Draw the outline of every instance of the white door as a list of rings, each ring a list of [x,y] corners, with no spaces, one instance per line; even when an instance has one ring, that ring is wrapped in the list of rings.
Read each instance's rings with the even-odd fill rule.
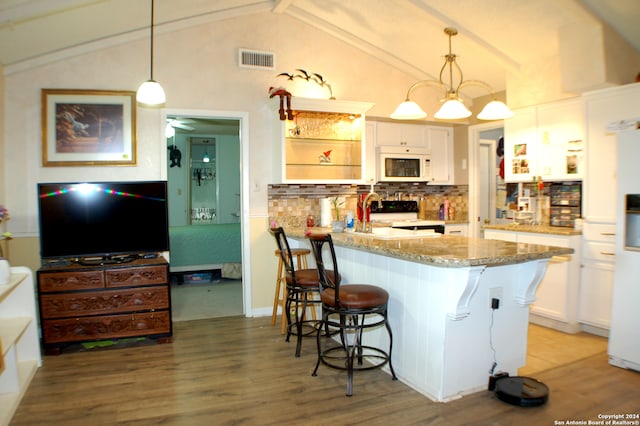
[[[497,141],[504,135],[503,123],[486,123],[471,126],[470,125],[468,135],[469,159],[469,228],[468,236],[474,238],[481,238],[481,228],[486,218],[491,222],[495,218],[497,191],[498,191],[496,178],[498,162],[498,158],[496,153]]]
[[[479,141],[478,152],[479,193],[481,194],[478,199],[479,205],[478,215],[480,225],[491,224],[495,223],[496,207],[496,143],[494,140],[482,139]],[[480,234],[482,237],[483,233],[481,230]]]

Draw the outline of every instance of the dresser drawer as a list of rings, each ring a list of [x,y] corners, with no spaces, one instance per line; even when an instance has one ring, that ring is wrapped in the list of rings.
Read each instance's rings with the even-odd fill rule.
[[[597,261],[606,262],[615,262],[615,245],[611,243],[591,242],[585,242],[583,248],[583,258]]]
[[[39,292],[54,292],[76,290],[87,290],[104,288],[105,284],[104,279],[104,273],[100,270],[95,270],[91,271],[56,272],[38,273]]]
[[[143,311],[158,309],[167,309],[169,305],[169,289],[167,285],[162,287],[147,287],[127,289],[109,290],[98,292],[78,292],[74,293],[41,295],[40,302],[41,315],[43,319],[83,316],[90,315],[101,315],[107,313],[113,313]]]
[[[48,344],[55,343],[92,340],[110,338],[119,338],[137,336],[147,336],[157,334],[171,334],[171,320],[169,311],[153,312],[103,316],[97,317],[88,317],[68,319],[47,319],[42,322],[42,326],[44,339]]]
[[[117,287],[126,287],[148,285],[153,285],[168,284],[168,274],[166,266],[146,266],[144,267],[137,267],[106,270],[105,275],[106,287],[112,288]]]
[[[616,224],[611,224],[593,223],[585,222],[583,226],[583,236],[585,240],[594,241],[599,241],[604,242],[615,243],[616,235]]]

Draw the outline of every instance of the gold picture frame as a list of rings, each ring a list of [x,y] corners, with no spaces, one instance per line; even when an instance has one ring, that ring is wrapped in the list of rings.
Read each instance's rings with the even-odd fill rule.
[[[42,166],[47,167],[72,166],[129,166],[136,165],[136,94],[132,91],[116,91],[61,89],[42,89],[42,103],[41,107],[42,119]]]

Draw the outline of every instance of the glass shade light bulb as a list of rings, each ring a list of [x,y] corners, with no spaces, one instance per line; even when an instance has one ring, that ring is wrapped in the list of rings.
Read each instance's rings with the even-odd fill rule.
[[[162,105],[166,102],[166,98],[164,90],[161,85],[157,82],[153,80],[149,80],[145,82],[138,88],[136,98],[139,103],[150,106],[158,106]]]

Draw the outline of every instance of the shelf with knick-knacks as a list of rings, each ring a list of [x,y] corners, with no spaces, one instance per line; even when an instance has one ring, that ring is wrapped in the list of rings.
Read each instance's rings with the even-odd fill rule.
[[[280,122],[278,137],[280,141],[281,152],[276,161],[277,180],[283,183],[327,182],[332,183],[364,183],[365,161],[365,146],[364,127],[365,113],[374,104],[358,102],[316,99],[293,98],[292,102],[292,119]]]

